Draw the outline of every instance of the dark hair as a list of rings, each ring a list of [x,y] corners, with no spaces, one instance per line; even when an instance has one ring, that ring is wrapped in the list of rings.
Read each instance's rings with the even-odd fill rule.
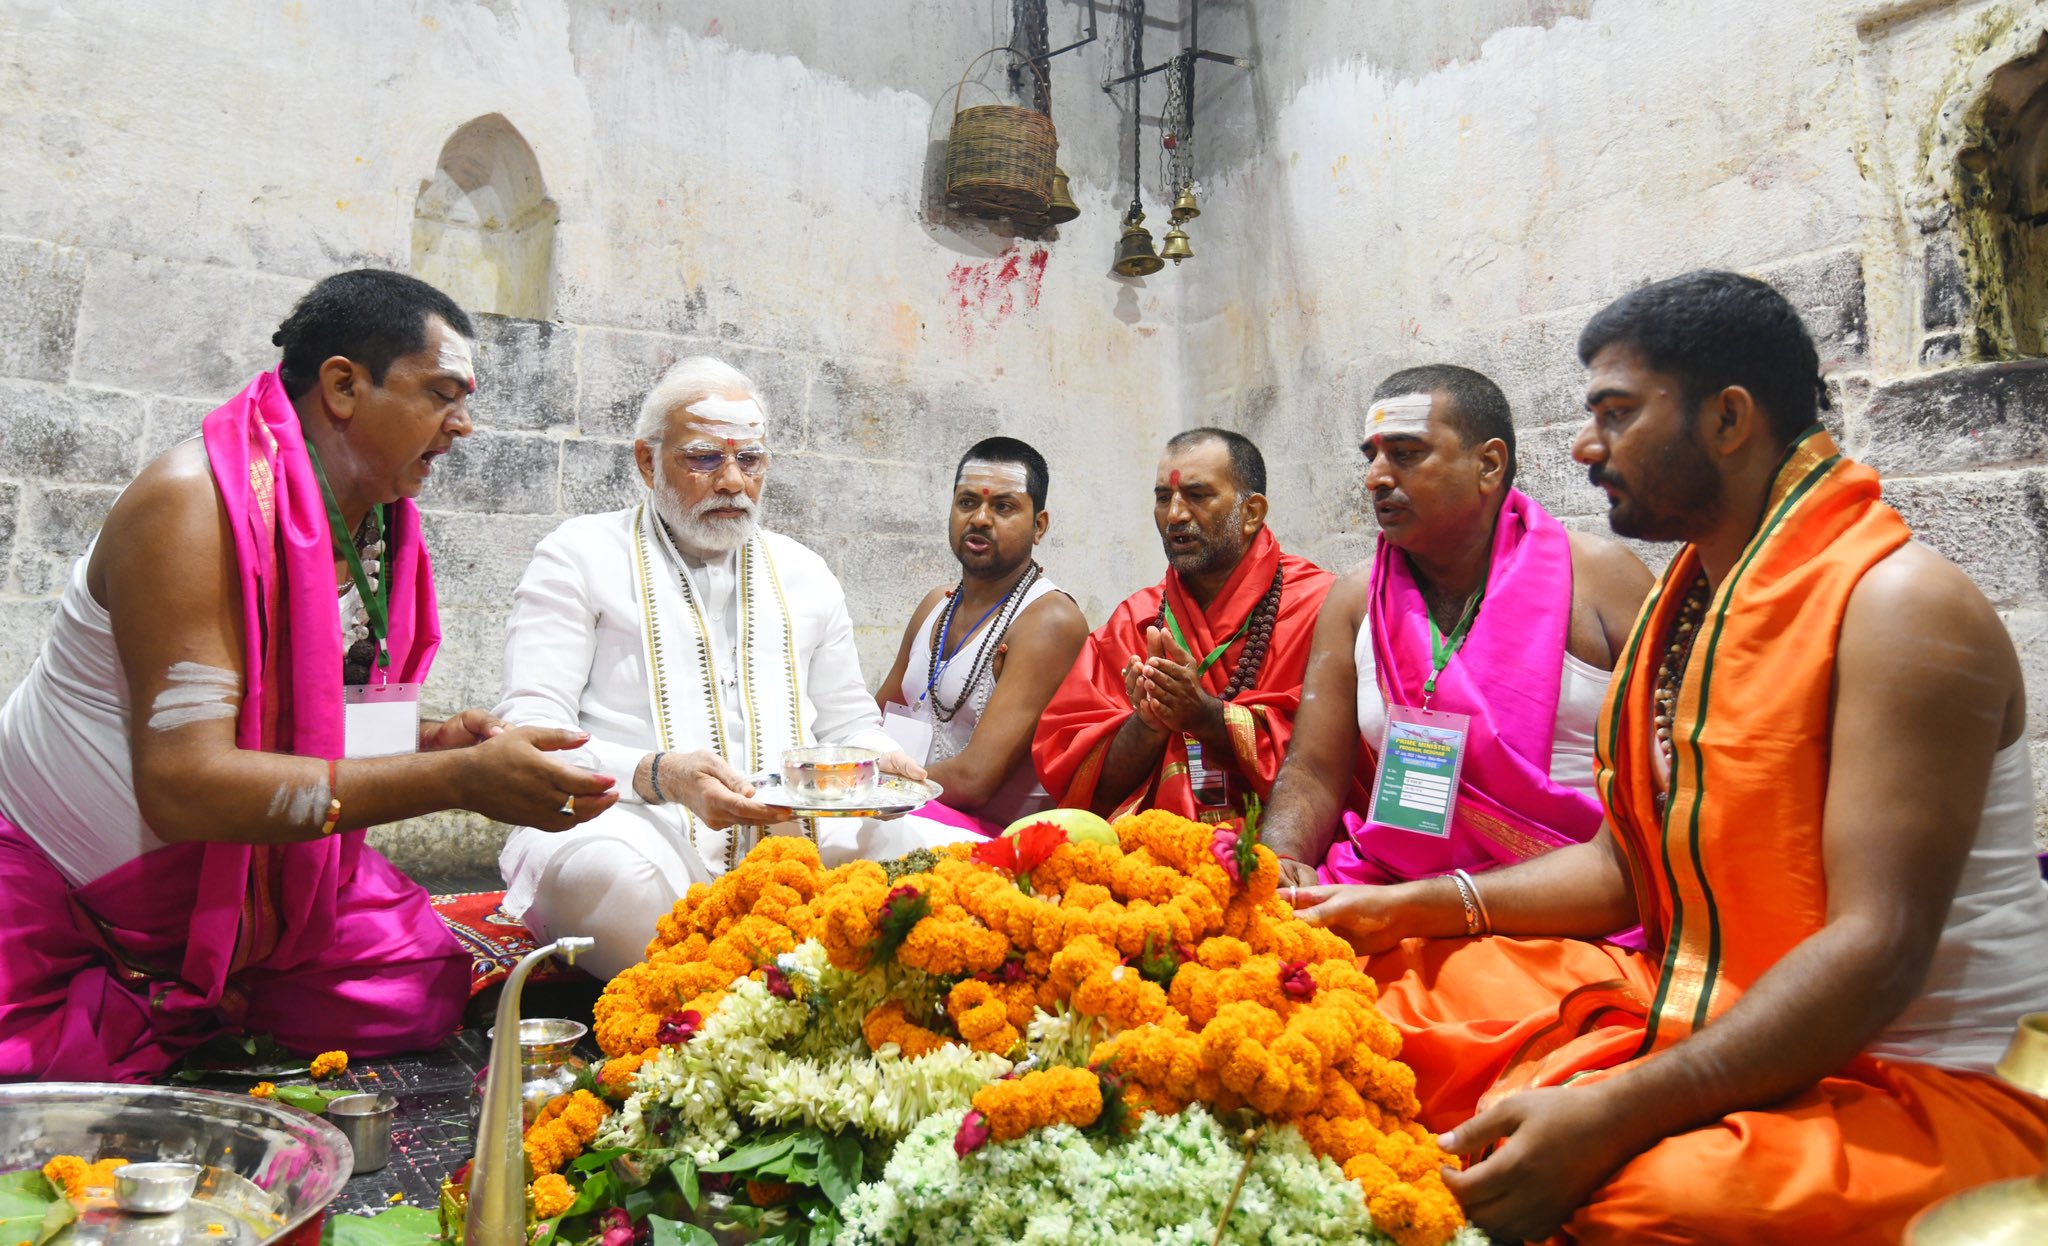
[[[966,465],[970,460],[1021,465],[1025,471],[1027,492],[1032,501],[1035,513],[1044,509],[1049,487],[1049,471],[1043,456],[1027,443],[1010,437],[996,436],[978,441],[964,453],[956,467],[955,482],[956,488]]]
[[[1215,427],[1202,427],[1175,434],[1166,444],[1167,452],[1179,451],[1204,441],[1213,440],[1222,442],[1227,450],[1237,489],[1244,494],[1264,494],[1266,489],[1266,470],[1262,454],[1254,443],[1239,433]]]
[[[1698,270],[1636,289],[1609,304],[1588,322],[1578,340],[1579,359],[1587,365],[1605,348],[1619,344],[1635,347],[1651,369],[1675,376],[1689,409],[1729,385],[1745,388],[1765,412],[1772,434],[1781,445],[1789,445],[1818,420],[1818,411],[1829,407],[1815,346],[1796,310],[1780,292],[1763,281],[1727,271]]]
[[[316,384],[320,366],[330,357],[341,356],[367,366],[373,383],[381,384],[392,362],[427,346],[427,320],[437,315],[466,339],[476,336],[472,321],[451,298],[426,282],[402,273],[377,269],[359,269],[334,274],[318,282],[301,298],[273,336],[273,344],[282,348],[281,379],[288,396],[296,398]]]
[[[1492,380],[1477,371],[1457,365],[1435,364],[1402,369],[1384,379],[1372,393],[1372,402],[1409,393],[1442,394],[1449,398],[1447,416],[1466,450],[1492,439],[1502,439],[1508,452],[1503,487],[1512,487],[1517,467],[1516,438],[1508,398]]]

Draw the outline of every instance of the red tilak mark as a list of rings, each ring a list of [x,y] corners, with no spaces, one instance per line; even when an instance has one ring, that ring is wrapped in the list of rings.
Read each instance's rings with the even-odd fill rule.
[[[729,451],[733,450],[736,444],[735,439],[731,438],[726,438],[726,446]]]
[[[1178,490],[1181,483],[1181,472],[1178,470],[1172,470],[1169,474],[1169,486],[1171,489]]]
[[[986,502],[991,496],[991,491],[987,488],[983,487],[980,491],[982,497]]]

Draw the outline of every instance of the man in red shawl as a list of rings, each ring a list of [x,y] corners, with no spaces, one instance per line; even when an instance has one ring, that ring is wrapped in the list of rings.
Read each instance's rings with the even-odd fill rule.
[[[0,1079],[142,1081],[162,1073],[190,1048],[222,1032],[268,1034],[292,1050],[378,1056],[432,1045],[454,1030],[468,996],[469,958],[436,917],[423,890],[365,844],[362,828],[459,806],[504,821],[566,829],[611,807],[613,781],[549,756],[584,741],[580,732],[507,727],[480,709],[422,723],[416,695],[441,638],[415,497],[440,456],[471,431],[465,404],[475,385],[469,318],[440,291],[403,274],[358,269],[319,282],[273,338],[284,358],[205,419],[201,433],[153,459],[115,503],[97,539],[72,571],[38,662],[0,709],[0,904],[10,941],[0,961]]]
[[[1042,717],[1033,742],[1033,759],[1046,788],[1062,806],[1085,807],[1110,817],[1153,807],[1212,823],[1257,813],[1268,796],[1288,745],[1317,614],[1334,577],[1305,559],[1285,554],[1266,526],[1265,467],[1256,445],[1236,432],[1202,427],[1173,436],[1160,460],[1154,486],[1155,519],[1170,567],[1163,582],[1126,599],[1087,643]]]

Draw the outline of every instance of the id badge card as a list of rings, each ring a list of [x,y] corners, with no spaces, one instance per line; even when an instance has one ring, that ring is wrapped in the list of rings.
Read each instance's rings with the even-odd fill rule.
[[[1184,735],[1184,745],[1187,758],[1188,776],[1193,795],[1199,804],[1210,807],[1222,807],[1228,803],[1226,772],[1206,767],[1203,760],[1203,745],[1191,735]]]
[[[420,730],[419,683],[395,683],[370,685],[350,685],[344,688],[344,757],[362,758],[414,753],[418,750]]]
[[[1370,812],[1370,822],[1443,839],[1450,835],[1469,729],[1469,715],[1390,705],[1386,729],[1382,738]]]
[[[920,766],[928,765],[934,730],[932,722],[915,715],[908,709],[892,702],[884,707],[884,729],[902,751]]]

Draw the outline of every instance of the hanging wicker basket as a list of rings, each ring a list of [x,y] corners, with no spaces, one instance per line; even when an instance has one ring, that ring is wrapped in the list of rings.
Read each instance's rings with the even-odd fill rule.
[[[956,90],[954,119],[947,145],[945,168],[945,197],[949,208],[982,217],[1043,217],[1052,195],[1057,142],[1054,125],[1047,115],[1030,108],[1001,104],[959,108],[967,77],[982,60],[997,52],[1008,52],[1021,58],[1044,83],[1043,69],[1011,47],[989,49],[969,63]]]

